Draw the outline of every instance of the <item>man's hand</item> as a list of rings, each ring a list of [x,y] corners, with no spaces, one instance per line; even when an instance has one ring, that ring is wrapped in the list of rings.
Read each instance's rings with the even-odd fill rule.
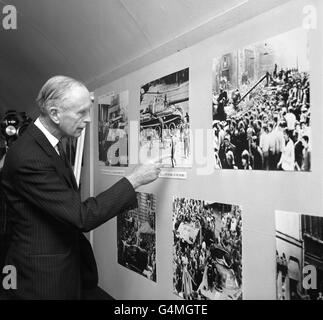
[[[160,172],[161,167],[163,167],[162,160],[171,156],[166,156],[149,162],[149,163],[137,166],[132,173],[127,176],[126,177],[132,185],[134,189],[138,188],[139,186],[144,185],[150,183],[154,181],[158,178]]]

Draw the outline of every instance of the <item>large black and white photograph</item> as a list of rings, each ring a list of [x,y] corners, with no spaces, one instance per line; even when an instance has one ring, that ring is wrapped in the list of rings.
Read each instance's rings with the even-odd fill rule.
[[[156,195],[149,193],[143,193],[137,192],[138,208],[132,209],[119,214],[117,218],[117,235],[118,257],[118,263],[127,268],[134,271],[152,281],[156,282],[156,200]]]
[[[197,200],[186,198],[174,198],[173,203],[173,289],[175,294],[186,300],[235,300],[242,299],[242,210],[240,206]]]
[[[100,167],[112,166],[121,167],[128,166],[128,115],[129,93],[127,90],[120,93],[111,93],[98,97],[98,123],[99,163]]]
[[[279,300],[323,300],[323,217],[290,212],[276,211],[275,217],[276,219],[276,298]]]
[[[212,92],[214,143],[214,152],[215,168],[222,169],[266,170],[299,171],[311,171],[311,126],[309,56],[307,30],[302,28],[293,30],[279,35],[267,40],[242,48],[233,51],[213,60],[213,75]]]
[[[170,167],[190,167],[192,162],[191,141],[189,114],[189,69],[187,68],[150,82],[142,86],[140,90],[140,136],[139,159],[143,163],[152,158],[163,158],[163,164]]]

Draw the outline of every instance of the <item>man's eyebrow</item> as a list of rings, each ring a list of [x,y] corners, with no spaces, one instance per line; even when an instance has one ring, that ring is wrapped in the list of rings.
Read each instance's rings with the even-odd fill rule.
[[[82,107],[81,110],[80,108],[78,112],[81,113],[86,111],[91,107],[89,106],[84,106],[86,107]]]

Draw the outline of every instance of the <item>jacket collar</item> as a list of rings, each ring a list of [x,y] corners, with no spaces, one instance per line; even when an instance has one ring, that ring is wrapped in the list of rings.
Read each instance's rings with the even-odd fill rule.
[[[38,127],[46,137],[47,139],[54,148],[56,148],[58,143],[59,143],[59,139],[58,139],[47,130],[40,120],[39,116],[34,123],[36,127]]]
[[[56,168],[57,173],[66,180],[66,181],[73,189],[78,190],[78,187],[75,178],[74,174],[70,166],[66,168],[65,164],[54,148],[41,130],[33,123],[31,123],[25,133],[31,135],[37,143],[49,157],[51,157]]]

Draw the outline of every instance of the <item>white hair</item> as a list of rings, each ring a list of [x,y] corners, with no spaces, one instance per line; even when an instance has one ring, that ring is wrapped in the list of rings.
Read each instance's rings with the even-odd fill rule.
[[[60,108],[64,107],[66,101],[69,97],[69,93],[72,88],[77,87],[82,87],[86,89],[86,86],[81,82],[69,77],[65,76],[54,76],[47,81],[40,90],[36,100],[42,115],[46,115],[48,113],[49,107],[54,104]]]

